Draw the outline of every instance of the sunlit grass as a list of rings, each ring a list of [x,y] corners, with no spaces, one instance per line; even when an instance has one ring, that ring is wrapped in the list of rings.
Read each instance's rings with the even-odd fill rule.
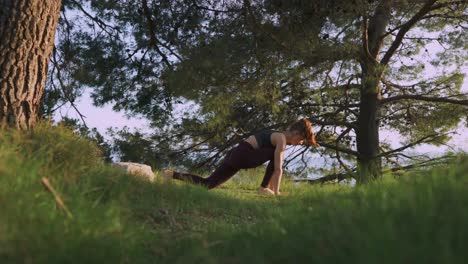
[[[406,174],[396,180],[390,175],[381,180],[365,186],[350,187],[333,184],[322,185],[298,184],[285,177],[280,198],[256,194],[263,176],[264,168],[241,172],[221,187],[211,190],[177,181],[165,184],[159,176],[154,183],[142,181],[108,166],[100,160],[97,148],[63,128],[41,126],[33,133],[4,132],[0,137],[0,263],[7,263],[206,263],[341,263],[345,262],[364,263],[412,263],[417,262],[462,263],[468,256],[465,247],[468,242],[468,160],[462,156],[457,163],[415,175]],[[52,195],[41,184],[40,177],[48,177],[72,213],[72,218],[67,217],[56,204]]]

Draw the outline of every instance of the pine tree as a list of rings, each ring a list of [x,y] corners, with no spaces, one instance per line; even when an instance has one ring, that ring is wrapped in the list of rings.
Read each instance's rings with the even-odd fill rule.
[[[153,145],[156,158],[170,152],[186,164],[193,162],[203,165],[216,162],[234,144],[257,131],[267,128],[284,128],[297,118],[308,117],[317,127],[318,138],[325,150],[304,148],[299,154],[319,151],[337,161],[341,169],[357,175],[360,183],[380,176],[383,166],[405,167],[398,161],[406,157],[401,152],[422,143],[443,144],[450,138],[449,132],[465,118],[468,103],[466,92],[460,91],[464,76],[460,67],[466,62],[467,2],[463,0],[442,1],[430,0],[407,1],[403,0],[349,1],[344,0],[286,1],[277,0],[257,1],[211,1],[207,0],[143,1],[136,7],[129,1],[93,1],[90,5],[76,0],[68,3],[66,8],[85,11],[88,28],[78,27],[78,22],[71,19],[61,27],[61,40],[57,46],[59,58],[54,65],[66,72],[65,88],[84,85],[92,87],[96,104],[115,102],[115,110],[124,110],[131,114],[141,114],[150,119],[156,131],[152,138],[162,143]],[[380,139],[379,133],[382,129],[396,132],[407,142],[395,150]],[[172,117],[171,113],[187,104],[193,106]],[[429,68],[443,73],[428,77]]]

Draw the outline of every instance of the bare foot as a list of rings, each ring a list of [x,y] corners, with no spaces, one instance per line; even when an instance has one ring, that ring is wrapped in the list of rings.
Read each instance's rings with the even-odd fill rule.
[[[275,194],[272,190],[268,188],[260,187],[258,190],[258,194],[265,195],[275,195]]]

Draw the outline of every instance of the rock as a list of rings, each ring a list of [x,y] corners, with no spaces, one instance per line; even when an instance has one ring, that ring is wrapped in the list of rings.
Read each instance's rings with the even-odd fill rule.
[[[114,162],[116,163],[112,163],[112,166],[119,168],[127,172],[127,173],[139,176],[146,180],[148,180],[152,183],[155,179],[155,176],[150,166],[148,165],[138,163],[128,162]]]

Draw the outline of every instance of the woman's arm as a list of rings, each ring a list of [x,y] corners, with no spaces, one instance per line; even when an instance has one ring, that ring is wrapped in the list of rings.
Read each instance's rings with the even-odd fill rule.
[[[276,145],[274,155],[274,171],[272,176],[272,180],[271,180],[274,193],[277,195],[279,194],[281,180],[283,172],[282,165],[283,167],[283,154],[286,147],[286,140],[283,134],[274,140],[276,141]]]

